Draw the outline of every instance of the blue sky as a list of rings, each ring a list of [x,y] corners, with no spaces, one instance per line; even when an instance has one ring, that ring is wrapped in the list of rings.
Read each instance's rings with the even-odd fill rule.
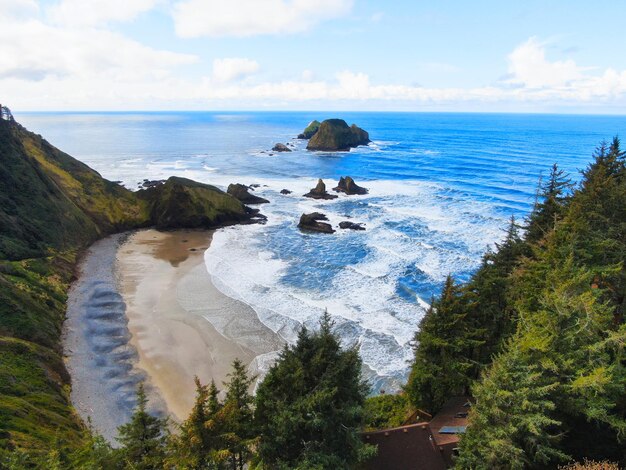
[[[231,109],[321,109],[364,110],[626,113],[626,30],[621,23],[626,16],[626,2],[569,0],[511,2],[485,0],[479,1],[245,0],[0,0],[0,101],[22,110]]]

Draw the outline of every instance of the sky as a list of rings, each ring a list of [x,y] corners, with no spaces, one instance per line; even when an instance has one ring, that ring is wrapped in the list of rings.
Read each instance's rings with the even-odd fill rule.
[[[426,111],[626,114],[626,27],[626,2],[611,0],[527,0],[520,2],[495,0],[0,0],[0,102],[18,111],[145,110],[301,110]]]

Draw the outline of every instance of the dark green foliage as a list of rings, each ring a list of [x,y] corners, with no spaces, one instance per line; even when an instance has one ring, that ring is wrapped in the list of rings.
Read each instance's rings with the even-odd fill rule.
[[[179,177],[170,177],[165,184],[138,192],[139,196],[148,200],[151,222],[158,228],[214,228],[220,226],[248,220],[250,216],[247,209],[239,200],[215,187]]]
[[[225,432],[222,434],[225,448],[228,452],[232,470],[242,470],[247,462],[251,454],[251,447],[257,435],[255,427],[253,412],[253,398],[249,392],[250,387],[256,377],[249,377],[243,364],[237,358],[232,365],[233,369],[229,381],[224,384],[227,388],[226,398],[220,411],[220,417]]]
[[[126,467],[141,470],[163,469],[165,459],[166,427],[166,420],[153,416],[147,412],[147,400],[143,384],[139,386],[137,397],[138,403],[129,423],[120,426],[118,440],[122,446],[121,455]]]
[[[472,359],[472,351],[481,343],[477,340],[479,331],[468,328],[467,310],[459,286],[455,284],[451,276],[448,276],[440,298],[433,302],[420,323],[419,329],[415,336],[415,359],[405,391],[414,405],[429,412],[437,411],[450,396],[467,394],[470,383],[470,371],[474,366]]]
[[[334,469],[349,468],[372,452],[371,446],[364,446],[357,435],[363,420],[363,408],[367,387],[361,380],[361,362],[356,349],[342,350],[337,336],[332,333],[330,317],[326,314],[321,323],[320,331],[311,334],[304,328],[300,331],[297,342],[293,347],[286,346],[276,363],[259,386],[256,399],[256,420],[260,429],[259,458],[261,468],[276,469],[299,468]]]
[[[554,224],[543,238],[532,244],[533,256],[525,258],[514,274],[509,304],[514,302],[517,313],[516,332],[483,378],[473,387],[477,404],[471,415],[470,426],[461,443],[461,453],[458,463],[460,468],[480,468],[488,462],[491,468],[541,468],[546,465],[552,466],[570,456],[579,461],[586,457],[626,462],[624,439],[626,435],[626,371],[623,347],[626,342],[626,326],[623,320],[626,247],[626,170],[619,142],[616,138],[611,145],[602,144],[596,152],[594,161],[583,173],[583,181],[570,197],[552,208]]]
[[[225,441],[222,435],[225,431],[223,416],[220,412],[223,408],[218,399],[218,390],[213,381],[210,386],[203,385],[196,377],[196,399],[192,410],[188,418],[180,425],[178,434],[171,437],[170,445],[172,452],[168,459],[170,466],[181,469],[190,470],[216,469],[223,468],[223,463],[229,455],[223,448]]]
[[[364,409],[364,428],[367,430],[374,430],[401,426],[411,414],[413,410],[406,394],[382,394],[376,396],[368,397],[365,402]]]
[[[557,386],[553,378],[543,376],[539,367],[534,364],[530,364],[519,350],[511,349],[507,353],[498,357],[481,382],[480,388],[476,390],[476,403],[473,408],[471,426],[466,434],[461,440],[461,453],[456,463],[458,468],[473,469],[523,469],[534,463],[546,464],[552,460],[564,456],[551,445],[555,439],[554,430],[559,423],[547,415],[555,409],[555,404],[548,398]]]
[[[345,121],[340,119],[329,119],[323,121],[320,125],[318,130],[312,135],[307,146],[307,150],[334,151],[347,151],[351,148],[361,145],[366,145],[370,142],[368,133],[354,124],[349,127]]]
[[[532,213],[529,217],[527,231],[525,238],[528,243],[538,243],[555,228],[556,224],[562,219],[568,200],[569,194],[573,187],[568,175],[554,163],[547,181],[540,186],[540,191]]]

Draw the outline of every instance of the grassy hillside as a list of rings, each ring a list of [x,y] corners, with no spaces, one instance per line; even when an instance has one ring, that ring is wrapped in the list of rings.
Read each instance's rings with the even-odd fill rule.
[[[61,335],[67,292],[73,276],[76,261],[81,250],[102,236],[124,230],[152,225],[162,228],[195,227],[215,227],[249,219],[249,210],[235,198],[214,187],[179,178],[172,178],[159,187],[135,193],[105,179],[89,167],[54,147],[42,138],[14,122],[0,120],[0,462],[2,450],[23,449],[33,454],[55,445],[77,446],[85,426],[74,412],[69,399],[70,379],[62,359]]]

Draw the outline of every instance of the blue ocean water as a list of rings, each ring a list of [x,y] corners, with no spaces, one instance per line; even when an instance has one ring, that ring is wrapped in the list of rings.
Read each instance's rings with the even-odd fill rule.
[[[409,344],[429,299],[438,292],[447,273],[465,281],[477,266],[486,248],[499,240],[510,215],[522,219],[532,207],[538,181],[555,161],[576,180],[599,142],[626,131],[626,116],[596,116],[404,113],[166,112],[162,113],[36,113],[17,115],[18,120],[63,150],[84,161],[109,179],[122,181],[132,189],[142,180],[179,175],[224,187],[233,182],[262,185],[255,191],[272,202],[261,207],[268,224],[224,229],[217,233],[205,259],[218,289],[251,305],[264,323],[290,341],[301,324],[314,326],[324,309],[329,309],[346,344],[357,344],[377,387],[395,387],[405,379],[412,350]],[[319,153],[305,151],[305,142],[292,139],[312,120],[337,116],[368,130],[373,143],[346,153]],[[304,234],[295,227],[301,213],[316,210],[325,212],[335,227],[341,219],[366,223],[366,232],[339,231],[332,236]],[[315,201],[300,197],[322,177],[330,190],[341,176],[348,175],[371,191],[367,196],[342,196],[333,201]],[[295,151],[281,154],[269,151],[275,142],[293,142]],[[294,191],[288,196],[279,194],[282,188]]]

